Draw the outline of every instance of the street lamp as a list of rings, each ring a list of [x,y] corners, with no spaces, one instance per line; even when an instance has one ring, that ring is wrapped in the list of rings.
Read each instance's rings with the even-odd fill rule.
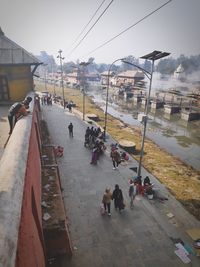
[[[44,84],[45,90],[47,93],[47,68],[48,64],[43,64],[44,68]]]
[[[83,67],[82,77],[81,75],[82,80],[82,84],[83,88],[82,87],[83,97],[83,122],[85,119],[85,68],[91,63],[89,62],[82,62],[78,65]]]
[[[53,86],[54,92],[54,96],[56,96],[56,92],[55,88],[56,84],[56,81],[55,76],[53,82],[54,88]]]
[[[45,83],[45,91],[47,91],[47,71],[45,66],[45,75],[44,79]]]
[[[56,57],[60,59],[60,63],[61,75],[61,85],[62,89],[63,101],[63,105],[65,109],[65,102],[64,91],[63,76],[63,69],[62,60],[63,60],[66,58],[62,57],[61,53],[62,55],[62,50],[60,50],[58,51],[59,55]]]
[[[107,83],[106,99],[105,115],[104,122],[105,123],[104,126],[104,134],[103,132],[104,141],[106,141],[106,137],[107,123],[107,115],[108,111],[107,113],[108,107],[108,100],[109,86],[110,80],[109,82],[110,78],[110,73],[113,66],[117,61],[123,61],[124,59],[125,58],[121,58],[119,59],[118,59],[112,62],[112,63],[109,68],[108,72]]]
[[[122,62],[132,65],[136,67],[142,71],[150,81],[149,86],[148,96],[147,99],[144,116],[144,121],[143,119],[144,125],[142,137],[141,147],[139,163],[138,169],[137,176],[140,176],[141,174],[141,167],[144,150],[144,144],[146,132],[147,122],[148,118],[148,114],[150,99],[151,89],[152,85],[152,81],[154,69],[154,62],[157,60],[167,56],[171,54],[170,53],[158,51],[153,51],[153,52],[144,56],[143,56],[139,58],[150,60],[152,61],[151,68],[151,72],[149,72],[146,70],[132,63],[125,61],[127,60],[122,60]]]

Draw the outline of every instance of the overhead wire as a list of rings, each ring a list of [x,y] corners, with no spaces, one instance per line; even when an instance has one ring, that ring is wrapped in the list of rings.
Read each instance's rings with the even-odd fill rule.
[[[97,23],[104,14],[108,9],[113,2],[115,0],[111,0],[109,4],[108,5],[100,15],[95,22],[86,33],[83,37],[78,43],[71,51],[67,56],[70,56],[74,51],[83,41],[89,33]]]
[[[74,41],[71,46],[73,46],[77,41],[82,34],[93,19],[99,10],[106,0],[103,0],[102,2],[97,9],[91,18],[81,31],[78,35]]]
[[[106,45],[115,39],[129,30],[138,24],[152,15],[162,8],[174,0],[170,0],[166,2],[148,14],[141,19],[136,22],[118,34],[107,41],[105,42],[101,45],[96,48],[83,56],[83,57],[89,55],[93,53],[99,49]]]

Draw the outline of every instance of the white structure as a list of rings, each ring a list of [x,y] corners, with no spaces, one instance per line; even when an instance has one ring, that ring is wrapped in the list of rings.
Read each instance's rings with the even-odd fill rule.
[[[174,73],[174,78],[179,79],[177,80],[182,80],[186,79],[185,72],[183,66],[180,64],[177,68]]]

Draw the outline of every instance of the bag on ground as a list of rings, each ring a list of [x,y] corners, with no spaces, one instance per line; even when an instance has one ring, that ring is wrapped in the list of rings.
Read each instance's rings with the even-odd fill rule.
[[[101,215],[104,215],[105,214],[105,210],[104,205],[102,202],[100,206],[100,211]]]

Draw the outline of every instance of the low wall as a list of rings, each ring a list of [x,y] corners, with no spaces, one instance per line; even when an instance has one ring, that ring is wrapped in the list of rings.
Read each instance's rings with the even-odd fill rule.
[[[12,134],[1,159],[0,164],[0,267],[22,267],[45,266],[45,252],[42,228],[41,205],[41,181],[40,142],[39,115],[39,107],[33,103],[30,104],[31,114],[19,120],[15,126]]]

